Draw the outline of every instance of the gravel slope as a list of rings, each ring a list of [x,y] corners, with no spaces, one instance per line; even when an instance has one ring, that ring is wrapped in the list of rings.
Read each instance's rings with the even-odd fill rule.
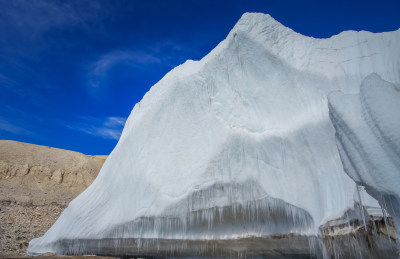
[[[0,256],[15,256],[24,254],[29,241],[33,238],[41,236],[48,230],[71,200],[88,187],[97,175],[107,156],[89,156],[77,152],[7,140],[0,140]]]

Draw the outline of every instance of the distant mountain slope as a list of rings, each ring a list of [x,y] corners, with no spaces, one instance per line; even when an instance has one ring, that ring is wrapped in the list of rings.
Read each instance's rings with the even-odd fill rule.
[[[30,202],[36,205],[46,204],[50,202],[56,202],[66,206],[72,197],[74,197],[85,189],[95,178],[104,162],[106,157],[102,156],[89,156],[81,153],[49,147],[5,140],[0,140],[0,200],[14,200],[18,202]],[[11,188],[17,188],[22,185],[24,188],[16,192],[12,191],[7,191]],[[42,189],[42,193],[37,191]]]
[[[31,238],[41,236],[52,225],[69,202],[90,185],[97,175],[107,156],[89,156],[77,152],[7,140],[0,140],[0,255],[24,253],[28,242]]]

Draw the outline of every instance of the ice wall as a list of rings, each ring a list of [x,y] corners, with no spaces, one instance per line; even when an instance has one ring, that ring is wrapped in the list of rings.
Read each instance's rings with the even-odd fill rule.
[[[209,240],[233,244],[237,241],[284,235],[318,236],[320,226],[329,220],[339,217],[355,204],[356,184],[344,172],[335,141],[335,131],[329,118],[327,96],[331,91],[340,90],[346,93],[356,93],[363,78],[374,71],[387,81],[400,83],[400,54],[399,49],[400,31],[374,34],[369,32],[345,32],[327,39],[316,39],[303,36],[285,27],[268,15],[249,13],[243,15],[224,41],[200,61],[188,61],[172,70],[145,95],[142,101],[136,104],[128,119],[118,144],[108,158],[94,183],[71,203],[58,220],[44,236],[30,242],[28,253],[35,254],[47,252],[66,253],[90,253],[106,246],[123,247],[124,240],[133,240],[138,246],[137,253],[145,252],[144,240],[152,240],[154,246],[165,252],[164,241],[185,251],[195,249],[178,242],[196,242],[202,247]],[[250,248],[243,244],[231,250],[243,253]]]
[[[355,182],[366,187],[367,192],[377,199],[393,218],[396,228],[397,236],[400,237],[400,87],[383,80],[378,74],[370,74],[362,83],[359,94],[351,95],[335,92],[329,95],[329,104],[330,116],[336,131],[337,144],[345,171]]]

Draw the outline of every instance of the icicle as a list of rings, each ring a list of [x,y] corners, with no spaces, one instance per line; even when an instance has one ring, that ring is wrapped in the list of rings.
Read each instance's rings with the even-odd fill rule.
[[[366,232],[367,230],[367,228],[365,215],[364,210],[363,201],[361,197],[360,190],[363,190],[363,186],[359,185],[357,185],[357,191],[360,204],[360,208],[363,222],[363,225]]]
[[[383,201],[383,206],[381,206],[382,211],[383,215],[384,222],[387,234],[388,240],[390,240],[390,236],[389,227],[388,219],[386,209],[386,203],[384,198],[380,199]]]

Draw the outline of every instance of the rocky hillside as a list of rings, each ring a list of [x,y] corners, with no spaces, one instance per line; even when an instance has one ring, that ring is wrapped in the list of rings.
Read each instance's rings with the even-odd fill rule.
[[[107,156],[89,156],[81,153],[43,146],[5,140],[0,140],[0,255],[12,255],[23,254],[28,243],[32,238],[42,236],[55,221],[69,202],[90,185],[97,175]]]

